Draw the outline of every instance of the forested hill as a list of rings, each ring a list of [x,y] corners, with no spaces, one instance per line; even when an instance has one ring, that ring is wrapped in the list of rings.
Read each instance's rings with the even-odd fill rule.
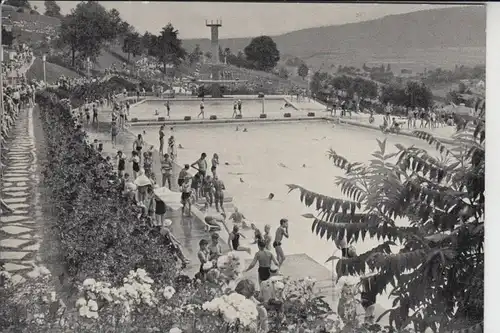
[[[468,6],[420,11],[411,13],[387,16],[383,18],[369,21],[333,26],[329,26],[300,30],[273,37],[281,53],[304,58],[313,56],[317,53],[326,52],[334,52],[342,49],[372,51],[377,54],[386,49],[396,50],[450,48],[485,48],[486,42],[486,6]],[[242,50],[250,42],[250,38],[221,39],[221,45],[223,49],[228,47],[235,52]],[[191,39],[183,40],[184,47],[189,51],[193,49],[196,44],[200,44],[202,50],[210,50],[210,40],[206,39]],[[224,35],[224,25],[220,35]]]

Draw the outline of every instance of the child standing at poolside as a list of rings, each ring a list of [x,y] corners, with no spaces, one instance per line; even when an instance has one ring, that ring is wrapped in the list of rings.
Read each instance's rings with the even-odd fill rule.
[[[200,104],[200,112],[197,117],[199,118],[200,116],[201,115],[204,120],[204,101],[203,98]]]

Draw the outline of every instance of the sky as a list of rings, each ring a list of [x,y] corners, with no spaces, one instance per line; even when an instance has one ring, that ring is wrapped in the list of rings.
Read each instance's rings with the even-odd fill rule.
[[[205,20],[212,20],[221,19],[223,24],[219,34],[219,38],[247,37],[262,35],[277,35],[306,28],[349,23],[370,20],[393,14],[398,14],[429,9],[447,7],[443,5],[403,4],[387,4],[291,3],[259,3],[241,2],[237,3],[219,2],[170,2],[138,1],[99,1],[107,9],[116,8],[121,14],[122,18],[131,24],[141,33],[147,32],[158,33],[169,21],[177,29],[182,39],[197,38],[210,38],[210,31],[205,25]],[[64,15],[77,5],[78,1],[57,1]],[[44,11],[43,1],[30,1],[32,6],[37,5],[40,12]]]

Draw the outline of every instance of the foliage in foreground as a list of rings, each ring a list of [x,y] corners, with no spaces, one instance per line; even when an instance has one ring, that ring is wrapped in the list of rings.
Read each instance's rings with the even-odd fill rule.
[[[398,145],[396,153],[387,153],[385,141],[378,141],[379,149],[368,164],[350,162],[333,151],[328,153],[335,166],[345,171],[345,176],[337,179],[336,183],[350,200],[339,199],[316,193],[296,185],[289,185],[290,191],[299,189],[301,201],[306,205],[315,207],[319,214],[313,221],[312,230],[320,236],[335,240],[345,237],[348,242],[357,242],[371,236],[383,242],[374,248],[353,258],[338,260],[337,273],[341,276],[344,272],[350,275],[363,274],[368,270],[376,273],[371,282],[380,294],[391,284],[394,308],[388,310],[391,324],[398,328],[413,323],[417,331],[422,331],[427,327],[442,331],[482,332],[484,311],[484,193],[485,137],[484,117],[463,124],[456,134],[454,143],[446,145],[428,133],[419,131],[414,132],[415,137],[424,140],[436,149],[437,159],[423,149]],[[390,246],[398,244],[402,245],[399,253],[392,253]],[[408,221],[410,226],[400,226],[402,221]]]

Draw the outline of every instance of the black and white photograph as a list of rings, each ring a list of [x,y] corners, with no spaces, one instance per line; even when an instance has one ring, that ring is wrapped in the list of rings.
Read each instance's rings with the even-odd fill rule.
[[[485,197],[486,67],[492,68],[486,45],[494,36],[490,3],[346,2],[43,1],[1,0],[0,153],[0,332],[21,333],[483,333],[485,329],[485,297],[496,303],[494,291],[485,292]],[[490,249],[489,266],[494,266],[494,249]]]

